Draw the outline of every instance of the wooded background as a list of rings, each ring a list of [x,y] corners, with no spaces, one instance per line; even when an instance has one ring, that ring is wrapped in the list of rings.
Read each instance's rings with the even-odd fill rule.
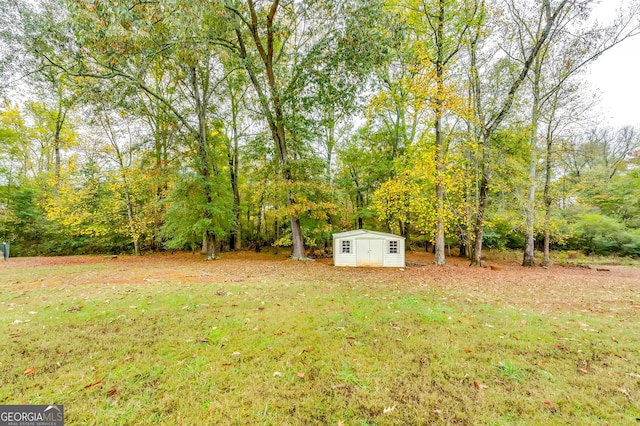
[[[332,233],[361,227],[402,234],[414,248],[434,248],[438,265],[444,263],[448,247],[479,265],[483,247],[523,249],[523,265],[534,265],[534,249],[541,249],[548,264],[550,248],[600,254],[640,255],[640,131],[635,127],[610,128],[599,120],[596,97],[583,80],[589,64],[603,52],[639,32],[640,2],[627,0],[608,23],[591,16],[595,1],[373,0],[194,1],[190,0],[36,0],[29,2],[0,1],[0,188],[0,239],[10,242],[13,256],[204,249],[211,260],[219,251],[270,246],[290,247],[296,259],[329,248]]]

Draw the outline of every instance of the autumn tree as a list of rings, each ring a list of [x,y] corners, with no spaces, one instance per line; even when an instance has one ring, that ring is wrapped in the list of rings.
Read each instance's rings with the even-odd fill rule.
[[[557,27],[560,19],[567,10],[577,5],[578,0],[560,0],[556,2],[545,0],[539,6],[542,18],[539,30],[531,40],[523,41],[523,55],[522,60],[516,61],[497,57],[495,52],[484,52],[489,58],[493,57],[498,59],[495,64],[509,71],[504,76],[507,80],[502,89],[494,88],[499,93],[487,93],[487,86],[482,81],[480,71],[490,69],[485,59],[481,64],[479,57],[483,44],[487,39],[485,32],[486,21],[491,15],[491,11],[482,0],[478,21],[471,38],[469,50],[470,60],[470,77],[478,130],[481,139],[480,178],[475,228],[475,241],[472,260],[472,265],[481,265],[484,224],[487,207],[489,188],[491,176],[490,166],[491,162],[491,140],[493,135],[503,123],[513,108],[517,93],[522,86],[541,50],[548,42],[550,36]],[[491,44],[484,44],[489,48]]]
[[[531,92],[529,184],[528,195],[525,205],[525,244],[523,260],[523,266],[531,266],[535,265],[534,254],[534,228],[536,180],[536,169],[538,161],[538,132],[541,109],[547,106],[554,94],[570,81],[567,81],[603,52],[637,33],[640,28],[636,22],[638,11],[637,6],[627,10],[607,26],[585,24],[592,6],[588,3],[564,9],[558,16],[556,26],[534,59],[529,76]],[[514,0],[510,0],[507,7],[517,28],[521,38],[526,38],[529,42],[520,42],[521,49],[519,53],[520,61],[525,59],[527,52],[521,48],[533,43],[540,36],[548,10],[527,10],[527,5]]]
[[[454,86],[448,83],[449,75],[466,38],[467,33],[474,24],[475,16],[478,12],[479,6],[477,1],[463,1],[438,0],[420,2],[416,5],[419,12],[418,17],[420,24],[427,30],[418,34],[425,38],[423,54],[431,66],[435,89],[433,93],[428,97],[433,116],[435,168],[435,196],[437,201],[435,206],[436,220],[435,245],[435,264],[440,265],[445,264],[445,194],[446,190],[444,173],[447,161],[447,150],[444,125],[448,114],[458,109],[457,113],[462,113],[459,100],[460,96],[455,94]]]
[[[303,134],[306,126],[301,126],[299,110],[306,108],[303,100],[312,91],[320,90],[322,86],[317,84],[318,71],[324,68],[323,64],[332,60],[332,55],[339,59],[343,72],[352,73],[361,72],[362,68],[355,67],[354,44],[363,41],[365,49],[371,44],[366,42],[366,33],[349,30],[353,27],[343,18],[361,10],[359,2],[327,2],[322,6],[291,1],[256,2],[247,0],[245,4],[230,2],[226,6],[230,16],[237,24],[234,29],[236,46],[230,47],[240,58],[258,99],[258,103],[272,138],[280,165],[282,178],[286,185],[295,187],[294,162],[293,152],[296,148],[296,144],[305,143]],[[291,238],[293,247],[292,258],[305,259],[303,234],[300,222],[300,210],[296,205],[298,199],[294,191],[286,191],[286,202],[290,212]],[[323,97],[321,92],[319,99],[329,103],[328,114],[339,105],[340,97],[335,94]],[[360,60],[373,51],[359,53]],[[348,87],[342,87],[342,91],[353,91]],[[359,62],[361,66],[368,64],[367,60]]]

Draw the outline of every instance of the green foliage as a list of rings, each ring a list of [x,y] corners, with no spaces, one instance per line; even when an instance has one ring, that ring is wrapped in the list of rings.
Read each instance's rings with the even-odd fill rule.
[[[575,236],[573,242],[575,246],[580,248],[588,254],[604,255],[617,254],[628,256],[640,256],[640,232],[637,230],[628,230],[623,223],[614,218],[594,213],[579,215],[574,226],[574,230]]]
[[[215,234],[220,244],[239,226],[245,245],[290,245],[290,216],[300,219],[305,243],[311,249],[327,244],[333,231],[361,227],[386,228],[432,241],[438,219],[444,219],[448,243],[470,242],[482,181],[479,114],[489,116],[500,107],[520,64],[507,55],[492,63],[481,58],[483,111],[474,111],[467,56],[458,54],[477,30],[479,45],[486,41],[512,54],[517,44],[513,35],[515,11],[528,23],[536,6],[513,4],[511,9],[455,0],[421,2],[373,0],[279,1],[254,2],[257,28],[253,28],[249,3],[232,0],[221,2],[161,2],[39,0],[34,2],[1,2],[0,39],[2,76],[24,77],[29,96],[18,104],[4,100],[0,110],[0,237],[12,240],[15,254],[51,254],[130,250],[134,240],[144,249],[196,248],[204,233]],[[539,242],[543,228],[550,230],[552,245],[595,253],[638,256],[640,220],[640,170],[637,166],[638,132],[631,127],[615,131],[594,129],[577,136],[564,135],[552,159],[551,221],[545,224],[538,213],[535,229]],[[512,112],[501,117],[490,138],[485,246],[518,249],[523,245],[521,207],[525,205],[530,146],[526,126],[529,100],[516,91]],[[118,137],[97,126],[102,114],[128,130]],[[441,210],[434,189],[444,186],[444,205]],[[434,151],[436,117],[441,154]],[[276,11],[269,29],[269,10]],[[534,207],[541,213],[545,207],[541,201]]]
[[[46,225],[40,205],[37,199],[36,191],[30,187],[12,187],[8,200],[8,207],[4,209],[0,209],[0,238],[11,243],[12,255],[16,256],[37,255],[42,253],[40,249],[39,245],[46,236]]]
[[[193,249],[202,242],[203,236],[207,231],[212,232],[218,238],[222,239],[231,228],[233,221],[231,195],[213,182],[205,180],[201,175],[192,173],[181,175],[168,195],[167,200],[168,205],[165,216],[165,222],[162,228],[162,234],[166,240],[165,247],[169,249]],[[208,200],[207,193],[213,195],[214,199]]]

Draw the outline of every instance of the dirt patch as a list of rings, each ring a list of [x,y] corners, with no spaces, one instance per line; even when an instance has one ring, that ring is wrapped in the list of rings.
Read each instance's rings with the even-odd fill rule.
[[[286,256],[269,253],[238,252],[223,254],[223,259],[207,262],[198,254],[185,253],[145,255],[141,257],[121,256],[114,259],[97,256],[14,258],[0,264],[0,284],[3,288],[16,290],[44,286],[103,284],[141,284],[163,281],[182,283],[209,283],[224,287],[225,283],[257,283],[266,279],[285,281],[314,280],[331,286],[351,283],[365,286],[386,286],[410,291],[437,290],[453,296],[489,303],[497,303],[536,310],[542,312],[609,312],[618,315],[634,314],[640,311],[640,269],[620,266],[600,266],[592,268],[554,266],[547,268],[524,268],[514,263],[501,263],[499,269],[469,267],[466,259],[448,258],[446,266],[434,266],[431,253],[409,252],[406,259],[412,264],[424,264],[429,266],[408,266],[404,268],[363,268],[333,267],[331,258],[304,262],[290,260]],[[29,274],[17,279],[18,274],[25,271]]]

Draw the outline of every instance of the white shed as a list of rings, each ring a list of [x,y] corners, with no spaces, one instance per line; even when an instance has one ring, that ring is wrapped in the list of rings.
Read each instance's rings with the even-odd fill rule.
[[[405,238],[397,235],[362,229],[351,231],[333,234],[333,257],[335,266],[382,267],[405,267]]]

